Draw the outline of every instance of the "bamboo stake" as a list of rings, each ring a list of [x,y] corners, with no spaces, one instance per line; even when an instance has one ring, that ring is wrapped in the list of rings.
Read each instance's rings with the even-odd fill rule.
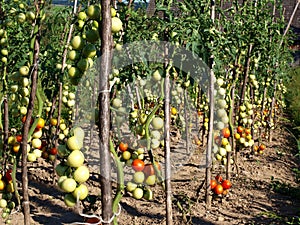
[[[298,8],[300,4],[300,0],[297,0],[297,1],[292,14],[290,17],[289,21],[285,30],[282,37],[280,44],[280,46],[282,46],[284,38],[286,35],[290,27],[295,15]]]
[[[100,174],[101,192],[102,212],[103,224],[112,224],[111,219],[113,215],[112,212],[112,197],[111,174],[111,157],[109,145],[110,135],[110,102],[109,79],[109,75],[111,71],[112,49],[111,19],[110,0],[102,0],[101,3],[101,12],[102,16],[101,29],[101,50],[102,54],[101,59],[99,79],[99,94],[98,98],[99,106],[99,132],[100,144],[99,148],[100,154]]]

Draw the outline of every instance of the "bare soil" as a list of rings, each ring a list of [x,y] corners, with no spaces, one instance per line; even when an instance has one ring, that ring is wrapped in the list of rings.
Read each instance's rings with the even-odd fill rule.
[[[228,194],[222,198],[213,196],[211,202],[211,209],[207,208],[205,202],[205,192],[202,186],[205,178],[205,170],[203,166],[203,149],[196,150],[190,158],[172,177],[173,201],[173,217],[175,225],[190,224],[231,224],[286,224],[294,219],[294,224],[299,224],[295,218],[300,215],[300,189],[294,169],[300,169],[299,159],[295,156],[298,151],[296,139],[287,130],[284,123],[280,128],[275,129],[272,141],[262,155],[253,155],[246,151],[238,153],[238,166],[233,168],[231,180],[233,185]],[[49,163],[40,158],[37,163],[31,164],[29,172],[29,183],[31,207],[32,224],[69,224],[75,222],[83,222],[83,217],[78,214],[84,209],[82,203],[79,207],[67,208],[63,201],[63,194],[53,182],[53,166]],[[157,185],[153,188],[154,200],[150,201],[133,199],[129,193],[125,193],[121,201],[122,212],[118,217],[119,225],[135,225],[166,224],[165,209],[165,196],[161,186]],[[96,168],[92,167],[91,178],[88,183],[91,194],[96,197],[100,192],[99,175]],[[12,215],[12,224],[23,225],[23,217],[22,212],[17,212]],[[95,206],[95,214],[101,214],[100,198],[98,196]],[[214,177],[218,173],[225,177],[224,168],[216,167],[213,173]],[[0,218],[0,225],[4,223]],[[182,210],[178,207],[182,205]]]

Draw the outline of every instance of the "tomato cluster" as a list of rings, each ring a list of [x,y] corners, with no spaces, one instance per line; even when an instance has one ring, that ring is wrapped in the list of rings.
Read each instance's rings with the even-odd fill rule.
[[[224,195],[228,194],[229,190],[230,189],[232,185],[230,181],[222,178],[220,175],[218,175],[214,178],[216,179],[211,180],[210,184],[211,186],[211,190],[212,190],[214,194],[219,195]]]
[[[73,130],[73,136],[69,136],[64,144],[60,144],[58,148],[51,148],[52,154],[58,154],[59,160],[60,158],[60,163],[56,166],[55,170],[59,177],[58,181],[58,185],[65,193],[64,200],[65,204],[69,207],[75,206],[77,199],[84,200],[88,195],[88,189],[85,183],[89,178],[90,175],[88,167],[84,164],[85,158],[83,152],[81,151],[83,147],[84,133],[83,129],[79,127],[75,127]]]
[[[12,169],[7,169],[4,174],[4,176],[3,177],[1,173],[0,176],[0,191],[2,194],[2,196],[0,200],[0,207],[2,210],[3,208],[1,217],[7,221],[9,220],[9,216],[11,213],[11,212],[15,207],[15,201],[13,198],[13,194],[15,190],[15,188],[13,184],[12,171]]]
[[[153,196],[152,190],[149,188],[157,183],[157,172],[160,172],[161,168],[160,164],[157,162],[155,162],[155,166],[151,163],[145,163],[145,154],[144,148],[141,147],[136,150],[129,148],[128,144],[124,142],[119,142],[118,148],[120,155],[121,161],[123,161],[125,166],[130,167],[131,173],[133,172],[131,181],[127,182],[126,186],[126,190],[132,194],[135,199],[139,199],[143,198],[147,200],[152,200]]]

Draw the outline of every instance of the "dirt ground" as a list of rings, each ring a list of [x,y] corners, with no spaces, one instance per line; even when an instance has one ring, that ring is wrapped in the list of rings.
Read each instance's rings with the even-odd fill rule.
[[[276,129],[272,141],[267,147],[263,155],[250,155],[245,152],[238,152],[238,173],[235,167],[231,179],[233,185],[228,195],[222,198],[212,198],[211,208],[207,209],[205,205],[204,188],[200,187],[204,180],[205,170],[203,166],[203,151],[199,149],[193,153],[192,157],[173,174],[172,181],[172,186],[174,198],[173,203],[173,217],[175,225],[190,224],[223,224],[289,224],[299,224],[299,219],[291,223],[293,217],[300,216],[300,187],[293,169],[300,169],[299,161],[295,155],[298,151],[296,139],[285,129],[285,124]],[[83,222],[83,217],[78,214],[84,209],[82,205],[77,208],[67,208],[63,201],[63,194],[53,182],[53,172],[52,165],[40,158],[38,163],[32,164],[29,169],[29,178],[32,224],[70,224],[74,222]],[[122,209],[118,219],[119,225],[135,225],[166,224],[165,211],[165,196],[161,187],[157,185],[153,189],[154,199],[150,201],[133,199],[127,192],[121,200]],[[90,191],[95,197],[100,191],[99,174],[94,170],[88,183]],[[12,215],[12,224],[23,225],[23,217],[21,212],[17,212]],[[95,205],[97,215],[101,212],[99,197]],[[213,173],[214,177],[218,171],[225,177],[224,171],[219,167]],[[183,211],[178,208],[179,203],[183,207]],[[0,220],[0,225],[4,222]]]

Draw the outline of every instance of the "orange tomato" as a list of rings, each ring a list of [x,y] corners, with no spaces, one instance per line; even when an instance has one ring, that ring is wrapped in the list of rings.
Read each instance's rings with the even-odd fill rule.
[[[215,194],[219,195],[223,193],[224,190],[222,185],[221,184],[217,184],[215,188],[213,189]]]
[[[122,141],[119,145],[119,150],[123,152],[127,151],[128,149],[128,144],[123,142]]]
[[[264,149],[265,151],[266,146],[263,144],[262,143],[259,147],[259,150],[263,151]]]
[[[244,128],[242,126],[238,126],[237,129],[238,134],[239,133],[243,133]]]
[[[15,153],[18,153],[20,148],[20,142],[19,144],[18,142],[14,144],[12,148]]]
[[[245,134],[247,135],[251,134],[251,129],[249,128],[245,128]]]
[[[255,145],[254,147],[254,151],[257,151],[259,148],[259,146]]]
[[[218,182],[215,180],[211,180],[210,184],[211,188],[212,189],[213,189],[217,186]]]
[[[227,127],[226,127],[222,129],[222,133],[223,137],[228,138],[230,137],[230,129]]]
[[[43,118],[39,118],[38,121],[36,128],[37,129],[39,129],[44,128],[45,124],[45,120]]]

